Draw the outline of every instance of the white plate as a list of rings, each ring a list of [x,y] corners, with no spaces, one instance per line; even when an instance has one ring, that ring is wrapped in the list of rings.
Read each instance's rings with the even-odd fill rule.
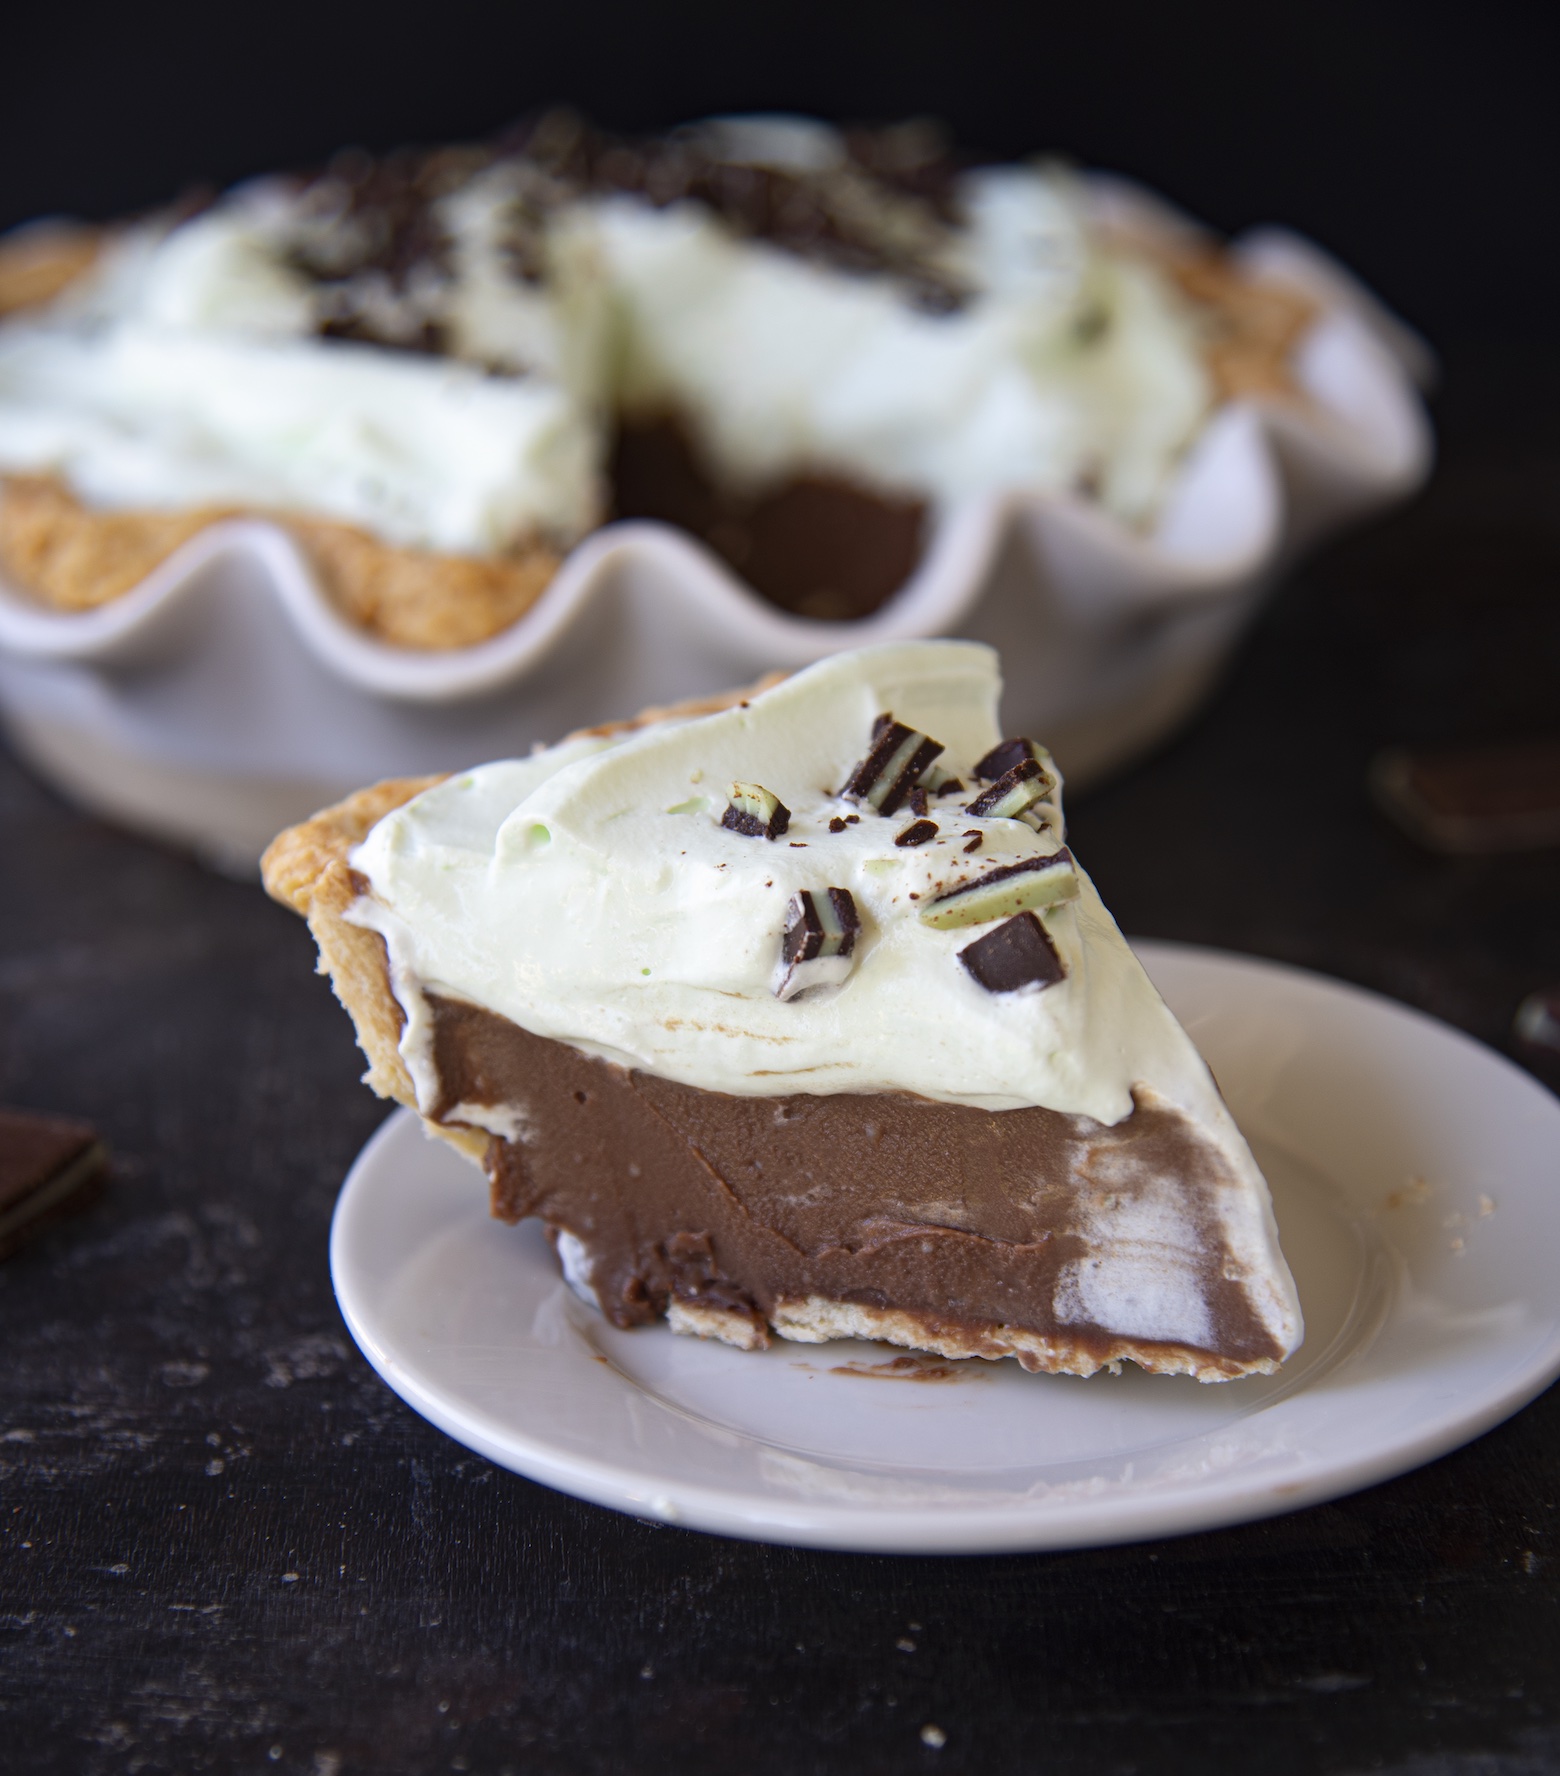
[[[935,1362],[867,1343],[783,1344],[755,1355],[653,1329],[619,1333],[568,1292],[536,1224],[510,1229],[487,1218],[485,1189],[475,1170],[399,1111],[366,1146],[342,1188],[330,1256],[339,1300],[355,1339],[386,1382],[417,1411],[465,1445],[541,1483],[638,1515],[754,1540],[870,1551],[995,1552],[1096,1544],[1201,1530],[1299,1508],[1399,1474],[1476,1436],[1534,1397],[1560,1370],[1560,1102],[1509,1062],[1447,1026],[1360,990],[1276,965],[1187,947],[1144,943],[1138,954],[1207,1057],[1267,1173],[1307,1319],[1307,1342],[1281,1375],[1207,1387],[1185,1378],[1029,1376],[1011,1362]]]

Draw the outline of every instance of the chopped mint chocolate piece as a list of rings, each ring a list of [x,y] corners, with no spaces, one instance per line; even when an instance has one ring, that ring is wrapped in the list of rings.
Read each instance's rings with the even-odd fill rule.
[[[1050,778],[1047,794],[1053,793],[1060,781],[1049,751],[1027,737],[1002,740],[978,762],[974,775],[983,782],[993,783],[1028,759],[1040,766],[1043,774]]]
[[[1047,932],[1033,913],[1026,911],[1012,918],[958,952],[959,961],[978,984],[990,993],[1009,993],[1031,988],[1042,990],[1063,980],[1067,972]]]
[[[1016,765],[1036,757],[1035,744],[1027,739],[1003,739],[974,766],[974,775],[978,780],[989,783],[995,781]]]
[[[1079,881],[1070,851],[1064,848],[1053,855],[1033,858],[998,868],[940,894],[920,911],[922,921],[940,930],[977,925],[1025,911],[1056,905],[1079,894]]]
[[[1035,759],[1027,758],[1017,763],[994,782],[992,786],[965,807],[965,812],[978,817],[1019,819],[1038,828],[1048,823],[1042,807],[1055,786],[1054,780]]]
[[[951,774],[942,766],[934,763],[924,775],[923,782],[929,794],[936,796],[963,792],[965,786],[960,778]]]
[[[772,991],[784,1002],[814,987],[842,983],[854,965],[853,950],[861,923],[850,891],[832,887],[820,892],[798,891],[790,902]]]
[[[891,715],[880,715],[874,724],[871,751],[856,767],[841,793],[843,798],[867,805],[885,817],[899,810],[943,748],[940,743],[894,720]]]
[[[775,840],[789,828],[790,812],[774,794],[760,785],[734,782],[729,787],[729,802],[721,821],[721,826],[746,836]]]
[[[897,847],[915,847],[925,843],[937,836],[939,829],[936,823],[928,819],[920,819],[915,821],[897,835],[894,842]]]

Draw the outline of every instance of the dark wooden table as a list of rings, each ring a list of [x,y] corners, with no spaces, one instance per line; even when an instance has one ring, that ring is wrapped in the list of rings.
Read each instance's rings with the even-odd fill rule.
[[[1149,1546],[1025,1558],[865,1558],[763,1548],[635,1522],[539,1488],[475,1458],[417,1418],[378,1382],[343,1332],[326,1271],[326,1230],[338,1182],[384,1110],[359,1084],[360,1061],[298,922],[245,887],[75,814],[0,755],[0,1100],[89,1116],[114,1144],[118,1175],[103,1205],[0,1268],[0,1767],[31,1772],[400,1771],[954,1772],[1397,1771],[1475,1776],[1560,1769],[1560,1390],[1458,1454],[1362,1495],[1271,1522]],[[1281,593],[1205,718],[1161,756],[1077,806],[1073,840],[1127,929],[1281,957],[1399,996],[1502,1047],[1521,995],[1560,976],[1560,854],[1453,863],[1419,852],[1373,815],[1362,789],[1367,760],[1380,743],[1506,737],[1560,724],[1560,359],[1455,362],[1442,410],[1443,470],[1415,508],[1317,558]],[[919,1740],[927,1721],[947,1732],[940,1751]]]

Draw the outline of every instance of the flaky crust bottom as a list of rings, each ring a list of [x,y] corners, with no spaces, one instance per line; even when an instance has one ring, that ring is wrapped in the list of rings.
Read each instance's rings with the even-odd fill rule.
[[[559,569],[560,553],[538,542],[504,557],[483,558],[392,546],[352,525],[298,514],[252,513],[211,506],[180,511],[100,510],[83,505],[56,477],[15,475],[0,481],[0,569],[20,587],[56,610],[86,611],[123,596],[193,536],[224,517],[263,516],[283,526],[299,543],[332,601],[354,623],[396,645],[433,651],[473,646],[507,629],[532,607]]]
[[[952,1324],[902,1309],[884,1308],[814,1296],[778,1302],[766,1328],[739,1311],[671,1300],[665,1317],[674,1332],[718,1340],[745,1350],[768,1348],[770,1331],[788,1341],[813,1344],[856,1338],[887,1343],[952,1359],[1016,1360],[1026,1371],[1089,1377],[1103,1368],[1117,1374],[1125,1360],[1155,1374],[1192,1376],[1202,1382],[1219,1382],[1253,1374],[1274,1374],[1280,1366],[1276,1360],[1233,1362],[1187,1346],[1143,1343],[1119,1337],[1106,1342],[1078,1340],[1007,1325],[967,1326]]]

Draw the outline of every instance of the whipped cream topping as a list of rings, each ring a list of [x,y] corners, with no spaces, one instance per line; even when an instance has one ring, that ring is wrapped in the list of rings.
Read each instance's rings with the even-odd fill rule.
[[[943,510],[971,495],[1019,488],[1088,490],[1128,522],[1148,521],[1213,401],[1192,314],[1149,265],[1105,241],[1068,174],[1037,165],[987,168],[962,176],[936,204],[853,159],[841,134],[804,118],[718,119],[647,150],[645,192],[612,191],[610,148],[574,168],[533,156],[455,150],[407,169],[368,162],[301,186],[273,178],[241,186],[195,218],[123,229],[95,272],[45,312],[0,323],[0,471],[57,473],[90,504],[179,508],[208,501],[319,513],[362,525],[391,542],[457,552],[498,553],[535,535],[567,547],[600,519],[607,413],[673,414],[688,424],[712,474],[740,495],[761,491],[798,472],[833,474]],[[688,153],[740,179],[808,178],[845,261],[813,251],[808,232],[776,245],[690,197],[662,204],[655,183]],[[948,296],[948,312],[927,312],[928,291]]]
[[[86,286],[40,319],[23,316],[0,327],[0,471],[57,473],[87,502],[110,508],[183,508],[211,503],[308,512],[358,524],[389,542],[459,553],[495,554],[536,536],[567,547],[600,518],[599,440],[580,401],[550,374],[496,375],[450,358],[318,336],[317,290],[277,250],[286,199],[264,186],[171,231],[153,225],[129,232]],[[514,365],[533,347],[538,358],[562,353],[555,336],[528,311],[512,324]]]
[[[496,554],[537,533],[567,545],[598,516],[593,479],[594,445],[563,390],[541,381],[502,382],[454,361],[391,354],[368,345],[184,334],[123,322],[93,337],[46,330],[0,333],[0,470],[58,473],[86,502],[110,508],[186,508],[212,504],[311,512],[361,525],[389,542],[459,553]]]
[[[849,276],[764,242],[737,239],[710,211],[689,202],[658,210],[625,196],[602,199],[593,208],[602,254],[624,322],[620,400],[630,412],[672,411],[684,419],[721,475],[746,492],[773,485],[800,467],[834,473],[946,508],[971,495],[1014,489],[1092,489],[1110,510],[1133,523],[1150,517],[1213,401],[1193,319],[1150,265],[1107,248],[1089,226],[1081,198],[1066,174],[1038,167],[999,167],[968,174],[957,189],[965,224],[941,243],[942,268],[974,294],[952,313],[925,313],[891,275]]]
[[[1068,973],[1049,989],[992,994],[974,982],[957,955],[981,930],[932,928],[919,917],[930,896],[992,868],[1055,852],[1060,839],[1017,820],[969,816],[973,765],[999,740],[997,657],[976,643],[900,643],[838,656],[799,673],[739,708],[613,738],[581,737],[525,759],[491,764],[436,786],[379,822],[352,857],[370,886],[353,917],[385,935],[395,991],[408,1017],[402,1046],[426,1108],[437,1094],[428,1072],[425,988],[475,1002],[534,1032],[628,1066],[714,1091],[757,1096],[898,1091],[997,1110],[1034,1105],[1114,1123],[1131,1113],[1133,1087],[1145,1086],[1197,1116],[1244,1152],[1205,1066],[1148,981],[1085,877],[1080,896],[1039,915]],[[916,817],[907,809],[886,818],[838,797],[883,711],[944,743],[940,766],[963,773],[967,791],[930,800],[937,838],[907,849],[894,840]],[[777,955],[793,894],[848,889],[862,922],[848,979],[783,1003],[773,992]],[[731,780],[764,785],[791,810],[788,828],[778,840],[747,837],[720,825]]]

